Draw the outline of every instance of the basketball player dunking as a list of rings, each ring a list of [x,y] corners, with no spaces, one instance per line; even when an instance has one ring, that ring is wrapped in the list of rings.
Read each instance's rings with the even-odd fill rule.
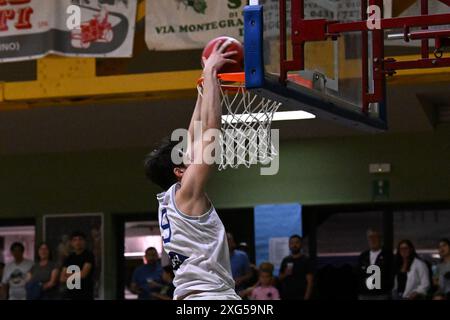
[[[150,153],[145,162],[146,174],[149,179],[167,191],[156,195],[159,202],[159,220],[164,249],[171,259],[175,272],[174,284],[176,288],[174,294],[174,300],[241,300],[234,290],[234,283],[231,273],[230,261],[226,235],[223,225],[215,209],[205,193],[205,185],[214,166],[201,161],[195,161],[191,164],[175,165],[171,158],[172,150],[179,142],[165,142],[157,149]],[[194,121],[201,121],[201,127],[203,132],[209,129],[220,129],[222,112],[220,104],[220,91],[217,80],[217,72],[226,64],[236,62],[229,58],[238,52],[226,50],[230,41],[217,42],[208,58],[203,58],[203,95],[199,96],[192,117],[189,129],[190,136],[193,137]],[[192,144],[192,151],[188,153],[194,158],[203,154],[203,150],[213,142],[207,142],[197,138]]]

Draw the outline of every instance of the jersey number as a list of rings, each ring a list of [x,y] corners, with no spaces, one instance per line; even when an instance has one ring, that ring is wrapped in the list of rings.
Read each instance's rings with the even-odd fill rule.
[[[162,209],[161,214],[161,222],[160,226],[162,231],[162,237],[163,243],[167,243],[170,242],[171,238],[171,229],[169,220],[167,215],[167,211],[166,209]]]

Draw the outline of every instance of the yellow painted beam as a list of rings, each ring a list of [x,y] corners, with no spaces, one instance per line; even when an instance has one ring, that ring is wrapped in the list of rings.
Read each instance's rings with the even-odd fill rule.
[[[135,99],[137,95],[163,99],[178,96],[184,92],[195,92],[195,85],[202,70],[196,70],[126,75],[96,76],[96,60],[92,58],[68,58],[56,56],[50,56],[37,61],[37,81],[0,83],[0,102],[48,102],[53,99],[92,98],[98,99],[106,96],[110,99],[121,97]],[[431,69],[417,69],[400,71],[392,77],[388,78],[388,85],[412,83],[450,82],[450,68],[433,68]],[[340,67],[341,73],[340,78],[359,78],[361,73],[359,60],[346,60],[344,65]],[[307,65],[319,64],[326,70],[332,70],[331,59],[316,60],[321,56],[315,47],[306,48],[314,54],[310,54],[311,59],[307,61]],[[418,55],[392,57],[399,61],[420,59]]]
[[[20,82],[5,83],[4,90],[4,96],[6,101],[18,101],[44,99],[68,98],[98,96],[121,95],[146,94],[165,92],[188,90],[195,90],[197,80],[201,73],[200,69],[187,71],[166,72],[143,74],[114,76],[75,78],[62,77],[58,78],[53,77],[39,78],[38,81]]]
[[[4,83],[2,82],[0,82],[0,102],[1,104],[4,100]]]
[[[37,77],[39,81],[46,82],[50,80],[77,78],[92,78],[96,76],[96,58],[86,58],[66,57],[51,55],[37,60]]]
[[[442,82],[448,82],[450,85],[450,67],[444,67],[440,68],[413,69],[405,70],[400,70],[396,72],[396,74],[387,78],[388,82],[387,81],[388,85],[415,84],[426,84]],[[419,55],[410,55],[406,56],[399,56],[391,57],[398,61],[402,61],[417,60],[422,57]]]

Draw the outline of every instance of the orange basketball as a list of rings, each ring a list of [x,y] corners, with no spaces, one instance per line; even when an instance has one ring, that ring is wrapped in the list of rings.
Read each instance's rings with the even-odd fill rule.
[[[203,50],[202,57],[208,58],[210,55],[215,45],[219,41],[224,42],[230,39],[231,43],[225,50],[225,52],[233,51],[237,51],[237,54],[231,56],[228,58],[234,60],[238,63],[234,64],[229,63],[224,65],[218,72],[221,73],[228,73],[243,72],[244,56],[244,50],[242,44],[237,40],[231,37],[226,36],[222,36],[214,39],[209,42]]]

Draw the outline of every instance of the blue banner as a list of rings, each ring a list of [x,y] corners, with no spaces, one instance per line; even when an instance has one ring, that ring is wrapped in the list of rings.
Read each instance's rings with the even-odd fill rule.
[[[297,203],[282,204],[260,205],[254,208],[255,245],[256,261],[257,266],[263,262],[268,261],[274,264],[275,268],[275,275],[278,275],[280,265],[283,258],[289,254],[288,240],[291,235],[296,234],[302,236],[302,224],[301,205]]]

